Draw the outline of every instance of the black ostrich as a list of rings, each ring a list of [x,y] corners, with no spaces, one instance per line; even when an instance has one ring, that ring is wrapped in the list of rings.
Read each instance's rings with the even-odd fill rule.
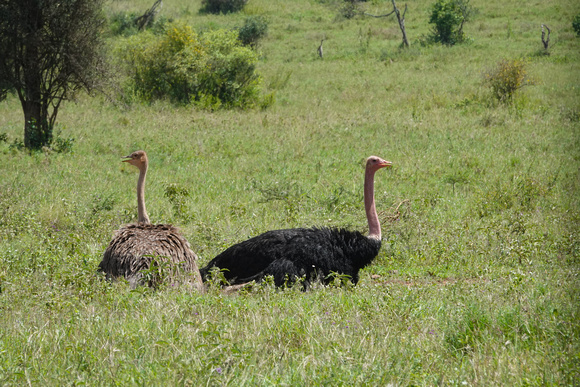
[[[332,272],[349,276],[354,285],[359,281],[358,271],[369,264],[377,255],[381,245],[381,230],[374,200],[374,176],[376,171],[385,167],[390,167],[392,163],[372,155],[366,162],[364,192],[365,209],[369,227],[369,236],[364,236],[360,232],[334,228],[300,228],[269,231],[230,247],[211,260],[205,267],[200,270],[203,280],[207,281],[209,271],[215,267],[222,269],[226,280],[232,285],[241,284],[254,280],[258,281],[267,276],[273,276],[275,285],[282,286],[287,283],[293,283],[296,277],[305,277],[305,285],[307,289],[311,280],[319,279],[325,283],[329,281],[329,276]]]

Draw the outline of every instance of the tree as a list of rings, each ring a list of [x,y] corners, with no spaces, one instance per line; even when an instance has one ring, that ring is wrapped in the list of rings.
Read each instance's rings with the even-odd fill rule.
[[[453,45],[465,40],[463,29],[464,23],[469,20],[476,10],[468,4],[470,0],[438,0],[433,5],[429,23],[434,25],[432,36],[433,40],[448,45]]]
[[[52,132],[61,102],[72,98],[78,90],[84,89],[89,92],[95,89],[99,76],[104,71],[102,50],[101,28],[104,22],[102,11],[103,0],[1,0],[0,5],[0,83],[0,100],[4,99],[8,92],[14,91],[20,99],[25,119],[24,132],[24,145],[30,149],[37,149],[50,144],[52,140]]]

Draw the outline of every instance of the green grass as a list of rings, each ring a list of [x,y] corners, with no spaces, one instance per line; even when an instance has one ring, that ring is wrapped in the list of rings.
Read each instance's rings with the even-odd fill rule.
[[[0,104],[0,164],[0,384],[5,385],[128,385],[576,385],[580,379],[580,226],[579,179],[580,151],[580,41],[572,31],[572,20],[580,10],[575,1],[529,2],[471,1],[480,11],[464,30],[473,41],[453,47],[420,47],[418,38],[429,33],[429,0],[410,1],[406,21],[411,48],[400,51],[400,34],[395,19],[337,19],[336,3],[299,0],[291,2],[252,0],[242,15],[198,15],[199,2],[179,0],[165,3],[161,14],[201,29],[241,26],[248,15],[264,15],[269,22],[268,35],[259,46],[264,92],[275,92],[276,102],[266,110],[209,112],[163,103],[123,106],[83,95],[60,108],[57,127],[62,139],[73,138],[72,153],[24,152],[13,145],[23,137],[23,113],[14,95]],[[357,287],[318,287],[304,294],[297,289],[277,290],[265,284],[228,296],[215,289],[201,295],[170,285],[158,291],[130,288],[124,283],[108,284],[95,271],[115,228],[136,220],[136,169],[121,163],[119,158],[139,148],[148,151],[150,166],[146,190],[147,208],[152,221],[179,225],[204,264],[229,245],[270,229],[318,225],[367,230],[362,201],[363,160],[372,153],[394,162],[394,167],[376,174],[376,201],[383,220],[383,247],[374,263],[362,271]],[[503,59],[527,58],[527,71],[538,82],[519,91],[512,106],[495,103],[482,75]],[[152,1],[111,2],[107,12],[144,12]],[[541,22],[552,28],[550,55],[541,55]],[[371,14],[390,11],[389,0],[369,3]],[[317,59],[316,48],[325,35],[325,59]]]

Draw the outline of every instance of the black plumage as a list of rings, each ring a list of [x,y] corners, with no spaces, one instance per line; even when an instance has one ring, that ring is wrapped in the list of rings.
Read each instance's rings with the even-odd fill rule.
[[[200,270],[203,281],[207,281],[213,267],[221,269],[226,280],[233,286],[254,280],[258,281],[267,276],[273,276],[276,286],[281,286],[287,283],[293,283],[297,278],[304,277],[306,288],[314,278],[328,284],[332,273],[349,276],[352,282],[356,284],[359,279],[359,270],[371,263],[378,253],[381,245],[381,231],[374,201],[374,173],[381,168],[391,166],[391,163],[375,156],[367,158],[365,174],[364,191],[365,210],[369,226],[369,236],[364,236],[360,232],[334,228],[300,228],[269,231],[232,246],[218,255]]]
[[[381,245],[381,240],[366,237],[359,232],[332,228],[298,228],[269,231],[230,247],[216,257],[200,270],[203,279],[207,280],[209,271],[214,267],[225,268],[223,275],[230,284],[240,284],[255,280],[260,280],[266,276],[273,276],[275,285],[282,286],[287,282],[292,283],[296,278],[304,277],[307,284],[316,279],[328,284],[332,273],[348,275],[353,283],[357,284],[359,277],[359,270],[371,263],[378,253]]]

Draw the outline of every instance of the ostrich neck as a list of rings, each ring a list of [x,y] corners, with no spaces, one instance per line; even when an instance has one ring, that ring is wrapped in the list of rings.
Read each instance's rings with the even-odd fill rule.
[[[140,167],[140,171],[137,188],[138,210],[138,222],[145,224],[151,224],[145,207],[145,182],[147,170],[147,164],[145,164]]]
[[[364,197],[365,209],[369,227],[369,233],[368,237],[379,240],[381,239],[381,229],[378,216],[376,210],[374,196],[374,177],[375,171],[369,170],[367,169],[365,173],[364,190]]]

